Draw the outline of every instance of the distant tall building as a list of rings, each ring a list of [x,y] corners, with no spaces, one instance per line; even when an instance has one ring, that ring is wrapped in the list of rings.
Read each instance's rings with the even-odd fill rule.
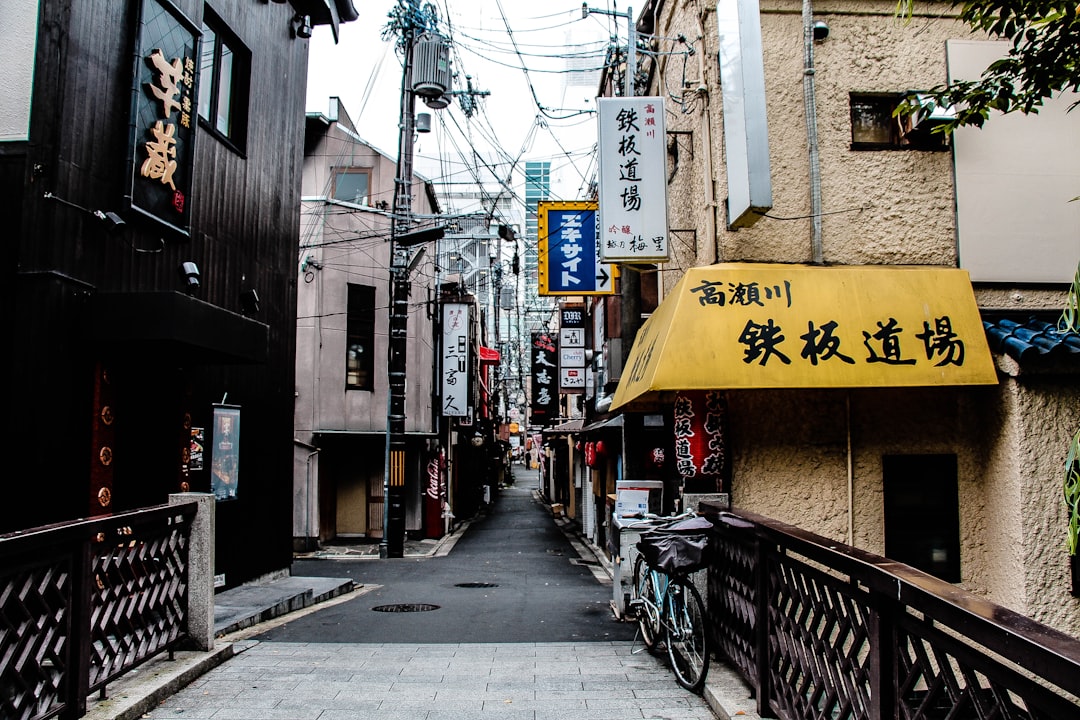
[[[551,160],[527,161],[525,165],[525,256],[524,260],[525,280],[525,306],[527,310],[540,310],[549,306],[547,302],[542,303],[538,293],[538,267],[539,257],[538,216],[537,212],[538,202],[550,199],[551,193]],[[531,327],[534,322],[538,326],[542,318],[537,315],[528,315],[525,323]]]

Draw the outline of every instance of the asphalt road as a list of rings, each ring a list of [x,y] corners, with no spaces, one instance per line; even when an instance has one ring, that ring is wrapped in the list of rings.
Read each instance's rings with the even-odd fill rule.
[[[633,640],[636,626],[616,620],[610,608],[611,584],[602,584],[591,570],[596,558],[580,558],[565,535],[525,481],[501,490],[489,514],[476,518],[446,557],[349,560],[296,560],[292,575],[350,577],[365,586],[353,599],[307,615],[255,637],[261,640],[278,642],[357,643],[473,643],[582,642]],[[376,612],[375,607],[404,606],[415,611]]]

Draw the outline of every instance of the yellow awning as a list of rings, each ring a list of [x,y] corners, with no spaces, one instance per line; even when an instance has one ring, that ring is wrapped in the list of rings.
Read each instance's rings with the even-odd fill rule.
[[[829,267],[795,265],[725,263],[690,269],[640,329],[615,394],[612,408],[634,409],[668,401],[677,390],[776,388],[829,388],[997,384],[996,374],[967,271],[927,266],[853,266]]]

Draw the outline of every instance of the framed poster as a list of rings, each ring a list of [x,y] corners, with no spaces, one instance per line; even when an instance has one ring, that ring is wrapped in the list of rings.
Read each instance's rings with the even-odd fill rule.
[[[217,500],[228,500],[237,498],[239,472],[240,428],[241,415],[239,406],[215,405],[213,411],[213,433],[211,451],[211,489]]]

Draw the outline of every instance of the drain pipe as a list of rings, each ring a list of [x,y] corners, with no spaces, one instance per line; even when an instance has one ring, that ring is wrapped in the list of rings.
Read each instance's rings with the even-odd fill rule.
[[[854,484],[852,440],[851,401],[851,392],[847,391],[845,397],[846,430],[847,452],[848,512],[848,533],[847,542],[848,546],[854,546]]]
[[[312,508],[311,504],[312,494],[312,459],[321,452],[321,448],[316,447],[300,440],[295,437],[293,443],[311,451],[306,458],[306,475],[305,492],[306,496],[305,505],[305,544],[307,544],[312,536]]]
[[[803,87],[809,160],[810,210],[812,225],[811,247],[813,264],[820,265],[824,263],[822,242],[821,201],[821,184],[817,130],[816,104],[814,78],[815,74],[813,45],[814,39],[812,0],[803,0],[802,9],[804,44],[804,70]]]
[[[698,23],[699,35],[702,39],[702,51],[697,53],[699,70],[699,93],[702,104],[701,116],[702,114],[703,180],[706,207],[705,222],[705,231],[706,241],[704,249],[701,242],[697,243],[697,261],[699,265],[710,265],[718,262],[716,218],[717,203],[715,193],[715,182],[713,176],[713,152],[711,134],[711,113],[705,62],[704,41],[706,37],[704,21],[705,9],[704,4],[699,4]]]

